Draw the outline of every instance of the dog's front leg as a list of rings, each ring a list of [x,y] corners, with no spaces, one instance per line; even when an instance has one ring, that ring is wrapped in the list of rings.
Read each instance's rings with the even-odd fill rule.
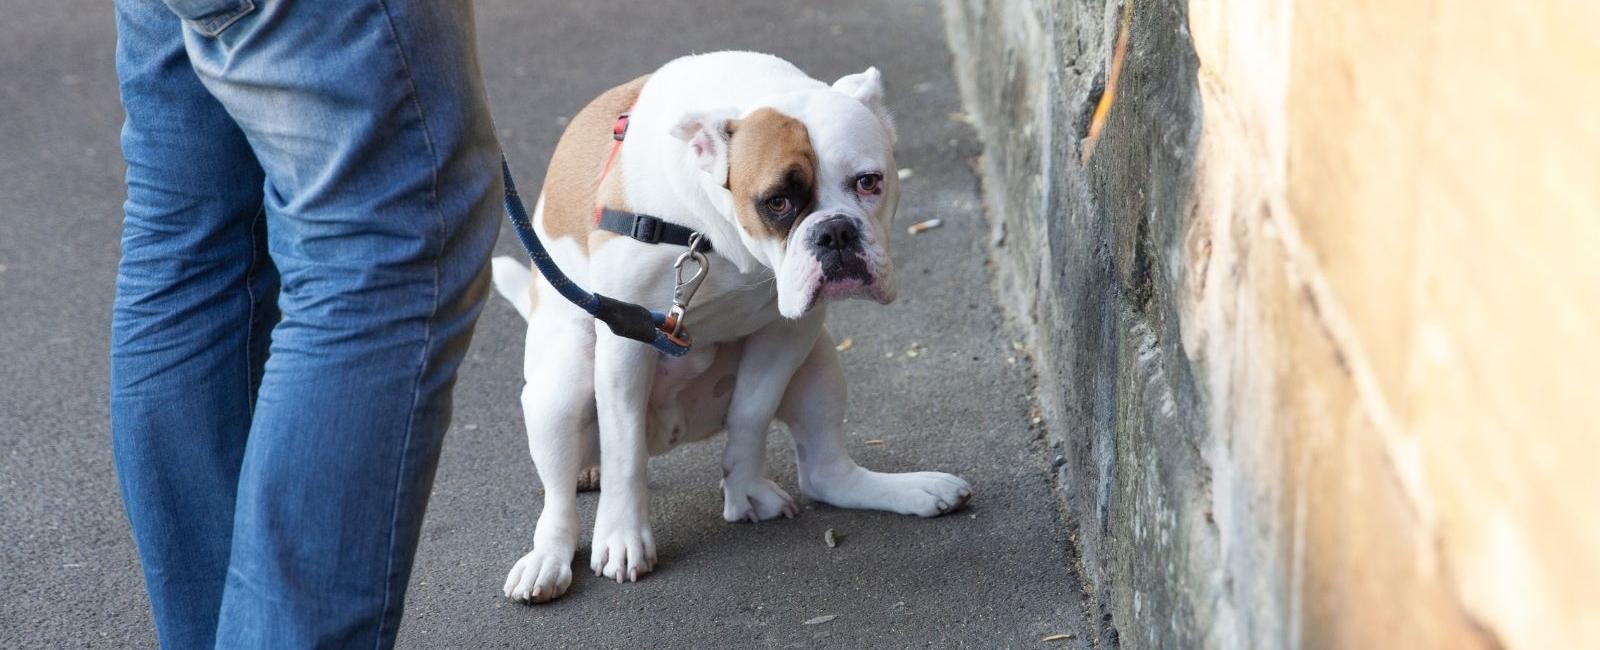
[[[728,521],[762,521],[780,516],[794,517],[799,511],[792,497],[765,476],[767,434],[791,377],[806,357],[821,329],[824,309],[816,308],[798,320],[779,320],[754,333],[746,340],[726,420],[727,440],[723,458],[724,518]]]
[[[521,394],[530,451],[544,489],[544,505],[535,528],[533,549],[515,563],[505,581],[503,591],[508,598],[526,602],[544,602],[562,596],[571,584],[573,560],[580,531],[576,495],[579,472],[598,458],[595,450],[592,351],[592,334],[582,330],[552,337],[552,320],[548,315],[535,317],[528,330],[524,370],[527,382]]]
[[[634,581],[651,570],[656,560],[656,551],[649,523],[647,477],[647,415],[648,399],[659,353],[650,346],[615,336],[597,322],[598,330],[595,353],[596,402],[601,450],[601,493],[597,510],[590,566],[595,573],[619,581]]]
[[[831,338],[824,330],[807,358],[791,379],[778,414],[788,425],[795,442],[800,488],[807,497],[839,507],[881,510],[930,517],[949,513],[959,508],[972,497],[972,490],[965,480],[951,474],[936,472],[881,473],[862,468],[851,459],[841,440],[847,393],[845,379]]]

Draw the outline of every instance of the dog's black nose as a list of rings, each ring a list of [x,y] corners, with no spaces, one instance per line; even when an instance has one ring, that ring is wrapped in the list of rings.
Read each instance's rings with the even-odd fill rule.
[[[812,235],[812,243],[815,248],[824,251],[844,251],[854,249],[860,245],[860,230],[852,219],[842,216],[835,216],[827,219],[816,227]]]

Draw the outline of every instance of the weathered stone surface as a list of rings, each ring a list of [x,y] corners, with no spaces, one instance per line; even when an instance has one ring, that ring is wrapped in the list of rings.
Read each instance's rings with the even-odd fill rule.
[[[1105,93],[1123,7],[1108,2],[1008,2],[971,0],[947,4],[960,76],[988,150],[984,163],[1000,258],[1002,291],[1024,321],[1035,325],[1031,347],[1039,357],[1041,402],[1064,459],[1059,475],[1082,571],[1103,611],[1103,645],[1123,634],[1123,644],[1196,646],[1215,632],[1201,621],[1215,618],[1205,557],[1216,554],[1216,530],[1209,520],[1209,478],[1201,453],[1206,421],[1177,329],[1175,260],[1200,119],[1193,49],[1186,36],[1184,6],[1173,2],[1141,4],[1138,29],[1131,30],[1113,108],[1087,166],[1080,163],[1095,108]]]
[[[1600,474],[1587,468],[1600,454],[1593,376],[1600,375],[1600,350],[1591,333],[1600,316],[1600,266],[1591,262],[1600,234],[1600,81],[1600,44],[1590,31],[1600,12],[1579,4],[1459,3],[1450,6],[1358,0],[1210,0],[1122,3],[1085,0],[951,0],[945,5],[964,93],[988,147],[984,166],[1003,291],[1038,357],[1040,399],[1061,458],[1059,479],[1079,566],[1106,624],[1098,641],[1137,647],[1600,647]]]

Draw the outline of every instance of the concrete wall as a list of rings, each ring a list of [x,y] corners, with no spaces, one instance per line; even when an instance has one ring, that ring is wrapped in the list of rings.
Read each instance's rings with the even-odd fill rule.
[[[1592,35],[1600,10],[1585,3],[1417,3],[1368,0],[1129,0],[948,0],[946,10],[963,90],[988,150],[983,162],[1003,294],[1030,334],[1078,570],[1101,611],[1100,644],[1134,647],[1600,647],[1600,473],[1588,466],[1600,458],[1600,260],[1600,40]]]

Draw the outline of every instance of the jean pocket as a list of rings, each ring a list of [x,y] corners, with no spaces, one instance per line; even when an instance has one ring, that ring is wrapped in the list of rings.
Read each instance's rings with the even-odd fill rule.
[[[255,8],[254,0],[163,0],[167,7],[176,14],[186,20],[191,27],[204,36],[214,38],[237,21],[252,12]]]

